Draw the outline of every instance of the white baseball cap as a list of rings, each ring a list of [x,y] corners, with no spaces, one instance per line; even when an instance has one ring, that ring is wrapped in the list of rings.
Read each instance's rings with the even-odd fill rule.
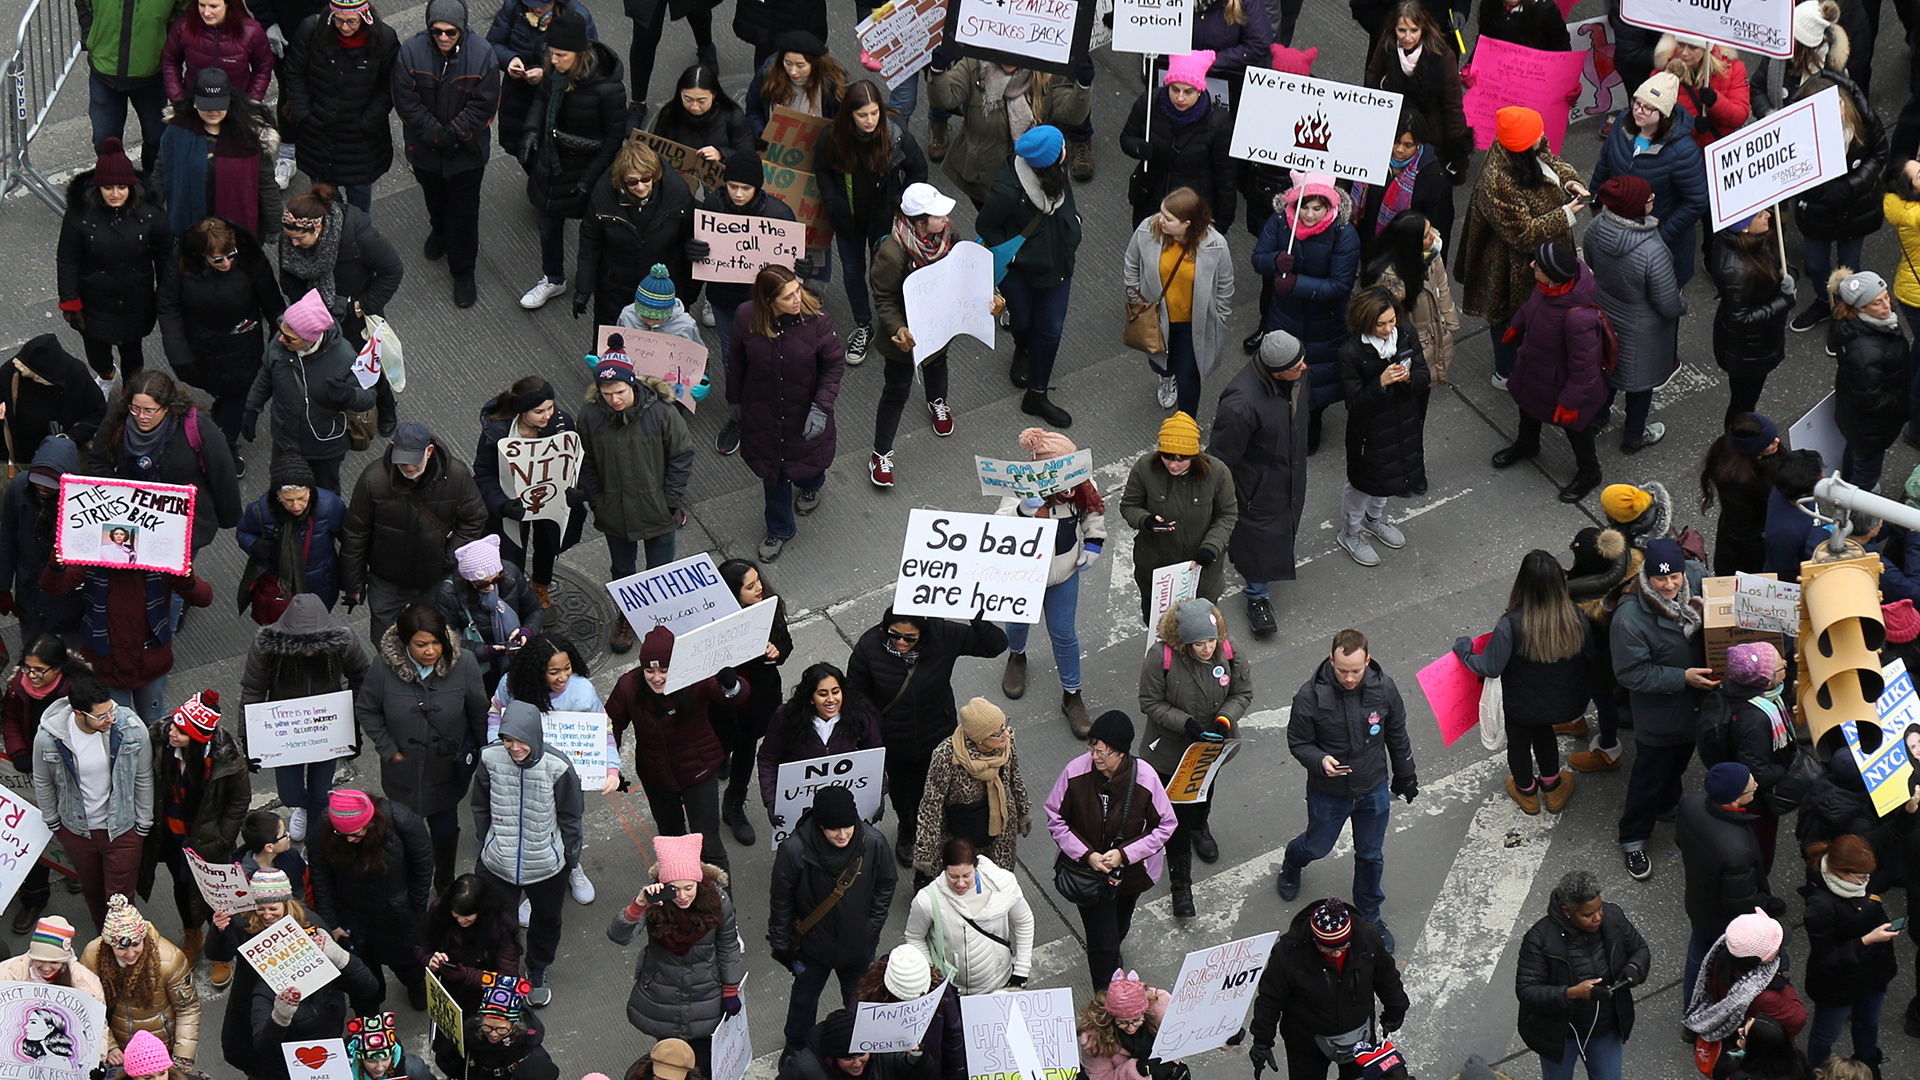
[[[943,194],[932,185],[922,182],[909,185],[903,192],[901,198],[901,213],[908,217],[924,215],[949,216],[956,204],[956,200]]]

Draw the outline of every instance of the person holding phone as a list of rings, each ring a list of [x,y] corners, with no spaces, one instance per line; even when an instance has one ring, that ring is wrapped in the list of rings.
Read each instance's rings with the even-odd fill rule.
[[[1808,943],[1806,990],[1814,1005],[1808,1048],[1810,1060],[1825,1061],[1838,1040],[1843,1023],[1852,1028],[1852,1058],[1876,1067],[1885,1059],[1879,1043],[1879,1024],[1888,986],[1897,972],[1898,962],[1894,942],[1903,929],[1890,922],[1881,898],[1868,892],[1868,882],[1878,867],[1874,852],[1867,840],[1848,834],[1827,843],[1816,842],[1806,847],[1810,882],[1799,889],[1806,902],[1805,921]]]
[[[1346,432],[1347,477],[1342,499],[1343,528],[1336,534],[1336,544],[1362,567],[1378,566],[1380,559],[1371,541],[1397,551],[1407,543],[1403,532],[1383,517],[1387,498],[1421,494],[1427,489],[1424,461],[1424,427],[1431,376],[1418,335],[1400,325],[1404,314],[1392,292],[1376,285],[1358,292],[1347,308],[1347,327],[1351,336],[1338,352],[1339,375],[1349,416]]]
[[[1200,429],[1193,416],[1177,411],[1161,424],[1155,451],[1141,456],[1131,467],[1120,507],[1125,524],[1135,529],[1134,581],[1139,588],[1143,621],[1151,618],[1152,577],[1155,569],[1182,563],[1199,569],[1198,597],[1217,602],[1224,588],[1225,563],[1220,561],[1240,516],[1233,475],[1222,460],[1201,451]]]
[[[1518,1031],[1528,1048],[1539,1056],[1543,1080],[1572,1080],[1575,1063],[1585,1061],[1588,1080],[1621,1080],[1623,1043],[1631,1036],[1635,1016],[1632,988],[1644,982],[1650,970],[1650,949],[1640,933],[1618,905],[1604,901],[1597,874],[1585,869],[1566,873],[1551,894],[1548,912],[1527,931],[1522,943],[1515,975],[1515,990],[1519,1003]]]

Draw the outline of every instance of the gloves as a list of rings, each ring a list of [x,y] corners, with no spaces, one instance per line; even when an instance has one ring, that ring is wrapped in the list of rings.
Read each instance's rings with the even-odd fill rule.
[[[1570,426],[1577,422],[1579,414],[1576,410],[1570,409],[1563,405],[1557,405],[1551,421],[1555,426]]]
[[[682,527],[686,524],[687,516],[684,508],[668,507],[668,513],[676,528]]]
[[[1418,795],[1418,786],[1416,778],[1408,776],[1406,777],[1397,777],[1390,783],[1390,794],[1404,799],[1406,803],[1411,804]]]
[[[1090,567],[1102,553],[1102,545],[1096,541],[1089,541],[1084,543],[1078,565],[1081,569]]]
[[[684,251],[691,260],[700,261],[707,259],[711,252],[711,245],[705,241],[697,239],[690,239],[685,242]]]
[[[929,56],[928,71],[934,73],[942,72],[952,67],[959,58],[958,54],[948,51],[941,47],[936,47]]]
[[[258,774],[262,769],[261,759],[257,758],[248,758],[248,770],[250,774]]]
[[[1700,101],[1703,107],[1710,108],[1717,103],[1718,95],[1717,91],[1710,86],[1701,88],[1698,92]]]
[[[321,949],[329,962],[338,970],[344,970],[351,960],[350,955],[331,934],[324,934]]]
[[[1175,523],[1158,514],[1148,516],[1145,523],[1149,531],[1162,532],[1172,531]]]
[[[1289,295],[1295,290],[1298,280],[1295,274],[1289,272],[1278,275],[1274,278],[1273,292],[1277,295],[1284,296]]]
[[[588,493],[584,488],[574,487],[566,490],[565,498],[570,507],[579,507],[587,504],[591,501]]]
[[[503,518],[510,518],[514,520],[524,520],[525,508],[523,504],[516,500],[510,500],[502,505],[500,512]]]
[[[810,279],[816,276],[818,269],[814,262],[809,257],[801,256],[796,259],[794,266],[795,275],[803,279]]]
[[[1797,286],[1796,279],[1789,273],[1782,278],[1780,287],[1782,295],[1791,302],[1797,297]]]
[[[572,303],[572,316],[577,319],[586,312],[591,299],[590,294],[576,293]]]
[[[277,24],[267,27],[265,32],[271,52],[276,58],[283,57],[287,43],[285,35],[281,27]]]
[[[1223,741],[1231,727],[1221,719],[1205,721],[1190,717],[1183,726],[1190,737],[1207,742],[1218,742]]]
[[[771,955],[775,962],[792,972],[794,965],[799,959],[799,954],[797,950],[789,948],[772,951]]]
[[[32,771],[32,756],[30,750],[24,750],[19,753],[11,756],[10,760],[15,770],[22,775],[30,775]]]
[[[1071,73],[1078,85],[1084,88],[1090,87],[1095,79],[1096,69],[1090,53],[1074,66]]]
[[[1137,1075],[1143,1078],[1148,1078],[1152,1076],[1150,1062],[1156,1059],[1134,1059],[1132,1063],[1135,1071]]]
[[[273,554],[278,541],[276,533],[263,533],[248,550],[249,558],[265,560],[270,558]]]
[[[873,57],[867,50],[862,49],[859,60],[862,67],[869,71],[878,72],[883,69],[883,62]]]
[[[1202,547],[1194,557],[1194,561],[1203,569],[1210,566],[1217,556],[1215,552],[1210,549]]]
[[[1404,1015],[1396,1017],[1390,1017],[1383,1015],[1382,1020],[1382,1028],[1384,1032],[1390,1034],[1398,1030],[1403,1026],[1404,1020]]]
[[[715,677],[722,690],[729,696],[733,695],[741,684],[737,674],[733,668],[729,667],[720,670]]]
[[[742,1006],[740,997],[736,994],[723,994],[722,1001],[723,1012],[729,1017],[737,1015],[741,1012]]]
[[[523,166],[529,166],[533,159],[538,135],[538,131],[525,133],[516,156]]]
[[[0,590],[0,615],[13,615],[16,611],[15,601],[12,592],[8,590]]]
[[[1257,1080],[1262,1070],[1271,1070],[1278,1074],[1278,1065],[1271,1046],[1256,1043],[1250,1051],[1249,1056],[1253,1065],[1255,1080]]]
[[[250,444],[256,440],[259,415],[257,411],[249,409],[243,414],[242,425],[242,436]]]
[[[768,815],[769,823],[775,828],[784,828],[787,823],[786,815],[774,813],[769,811]]]
[[[1015,974],[1010,976],[1007,981],[1007,986],[1018,988],[1024,988],[1027,980],[1027,976]]]
[[[1294,269],[1296,260],[1293,254],[1286,252],[1282,252],[1274,255],[1274,270],[1276,275],[1283,275],[1291,273]]]
[[[1038,497],[1030,497],[1022,500],[1017,507],[1017,516],[1032,517],[1045,504],[1045,500]]]
[[[84,314],[80,309],[62,310],[62,316],[74,330],[84,332],[86,324]]]
[[[827,414],[816,404],[810,406],[803,430],[802,435],[804,439],[811,440],[819,438],[825,432],[828,422]]]

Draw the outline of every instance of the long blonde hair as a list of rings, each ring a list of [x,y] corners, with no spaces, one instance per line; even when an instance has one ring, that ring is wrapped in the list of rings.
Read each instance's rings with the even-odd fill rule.
[[[1728,66],[1728,59],[1721,54],[1719,46],[1711,43],[1704,49],[1701,61],[1696,65],[1691,65],[1681,59],[1678,53],[1679,44],[1676,40],[1664,69],[1676,75],[1684,85],[1696,88],[1705,88],[1709,86],[1711,79],[1724,73]]]
[[[1554,554],[1536,548],[1524,557],[1510,592],[1508,608],[1519,613],[1517,650],[1523,658],[1539,663],[1551,663],[1578,655],[1585,648],[1587,633],[1583,617],[1570,600],[1566,584],[1566,574]]]

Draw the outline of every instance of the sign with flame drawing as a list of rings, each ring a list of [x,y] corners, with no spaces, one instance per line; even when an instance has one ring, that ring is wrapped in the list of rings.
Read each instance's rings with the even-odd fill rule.
[[[1305,172],[1326,173],[1338,179],[1384,184],[1403,96],[1397,93],[1252,67],[1245,73],[1230,150],[1231,157]]]

